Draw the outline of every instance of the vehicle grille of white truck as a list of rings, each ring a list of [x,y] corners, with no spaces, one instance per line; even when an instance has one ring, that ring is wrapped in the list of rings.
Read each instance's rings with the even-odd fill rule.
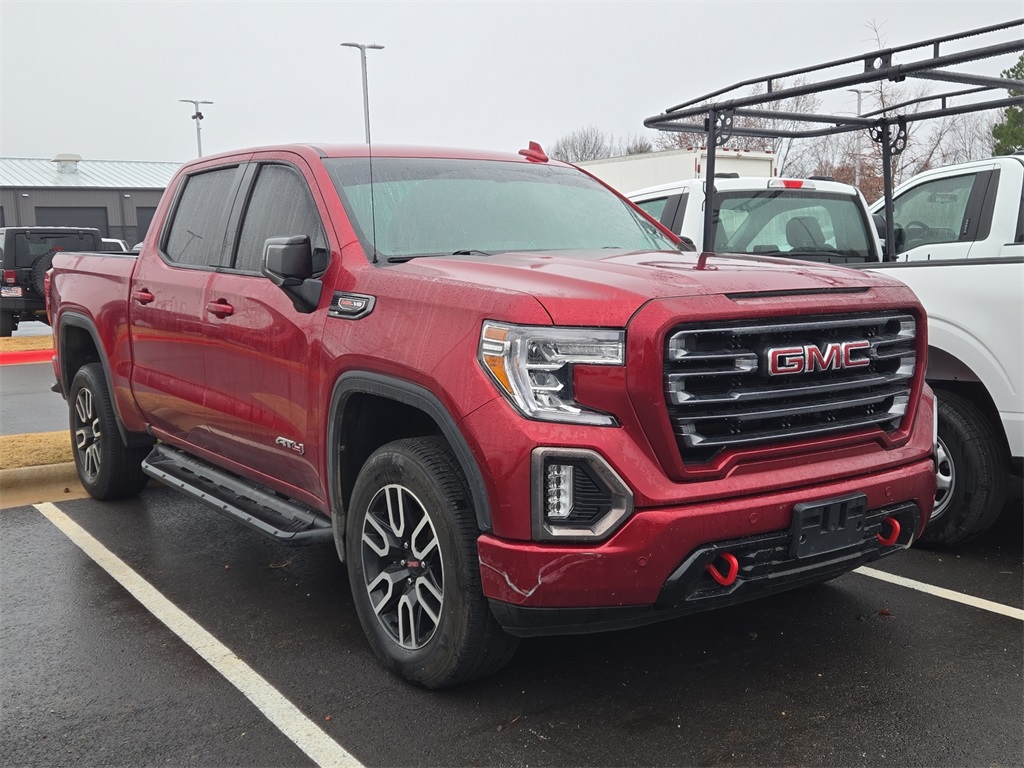
[[[887,431],[898,429],[910,402],[917,355],[915,317],[899,311],[778,320],[770,319],[727,323],[678,325],[669,332],[665,348],[664,379],[667,408],[682,457],[686,464],[706,463],[723,451],[807,437],[832,435],[875,426]]]

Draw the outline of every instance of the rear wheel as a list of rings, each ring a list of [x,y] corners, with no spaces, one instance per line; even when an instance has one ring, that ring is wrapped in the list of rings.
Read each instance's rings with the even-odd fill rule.
[[[346,557],[353,596],[361,624],[377,656],[390,669],[410,681],[429,688],[441,688],[481,677],[498,670],[510,660],[519,642],[499,628],[482,594],[476,542],[478,531],[469,493],[459,465],[446,444],[436,437],[399,440],[378,449],[365,463],[354,486],[346,527]]]
[[[17,328],[17,324],[14,318],[14,314],[10,312],[0,312],[0,337],[11,337],[13,332]]]
[[[69,394],[70,426],[74,458],[80,481],[87,492],[94,498],[102,500],[132,497],[138,494],[146,484],[147,477],[142,470],[141,464],[149,448],[127,448],[121,439],[102,366],[98,363],[90,363],[79,369],[73,380]]]
[[[938,410],[938,438],[936,462],[937,486],[935,505],[928,525],[921,539],[923,545],[946,546],[964,543],[986,531],[998,518],[1005,500],[1005,488],[1009,465],[1006,449],[999,435],[983,412],[962,396],[945,390],[937,390]]]

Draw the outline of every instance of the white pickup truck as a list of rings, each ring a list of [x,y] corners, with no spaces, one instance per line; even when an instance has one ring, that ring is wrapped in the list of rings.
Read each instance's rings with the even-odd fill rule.
[[[931,170],[918,175],[893,191],[893,217],[897,247],[896,260],[870,267],[907,283],[919,297],[929,314],[929,381],[939,399],[938,490],[935,509],[924,539],[949,545],[965,541],[986,530],[998,516],[1005,499],[1008,468],[1021,472],[1024,453],[1024,192],[1024,155],[1017,154]],[[871,210],[880,214],[884,206],[880,200]]]
[[[929,384],[937,391],[939,402],[937,457],[938,490],[935,509],[923,541],[937,545],[961,544],[988,529],[1003,508],[1010,470],[1020,473],[1024,451],[1024,316],[1024,211],[1024,156],[1016,155],[933,170],[917,176],[894,191],[895,261],[882,261],[881,248],[865,202],[855,187],[824,180],[714,178],[716,204],[713,251],[825,261],[878,271],[903,281],[917,293],[929,315]],[[627,196],[661,223],[700,247],[703,240],[705,181],[688,180],[637,191]],[[881,201],[872,208],[879,215],[885,207]]]

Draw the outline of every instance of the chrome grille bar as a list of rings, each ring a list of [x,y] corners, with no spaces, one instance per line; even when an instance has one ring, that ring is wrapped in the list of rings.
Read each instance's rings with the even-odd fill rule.
[[[771,320],[704,327],[697,324],[671,329],[665,341],[664,390],[670,418],[685,463],[700,463],[731,447],[779,442],[807,436],[834,434],[875,426],[888,430],[897,429],[906,412],[917,362],[915,317],[903,311],[825,316],[787,321]]]

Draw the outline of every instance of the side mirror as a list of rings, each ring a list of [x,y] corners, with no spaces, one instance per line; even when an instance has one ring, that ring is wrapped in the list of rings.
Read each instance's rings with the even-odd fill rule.
[[[277,285],[283,287],[287,285],[296,284],[312,277],[312,251],[310,239],[306,234],[300,236],[268,238],[264,243],[262,273]]]
[[[884,241],[886,234],[886,222],[884,217],[880,213],[872,214],[872,220],[878,237]]]
[[[312,279],[313,271],[313,256],[310,238],[307,234],[297,236],[268,238],[264,245],[261,272],[289,295],[296,310],[303,313],[310,313],[318,307],[322,289],[322,281]]]

